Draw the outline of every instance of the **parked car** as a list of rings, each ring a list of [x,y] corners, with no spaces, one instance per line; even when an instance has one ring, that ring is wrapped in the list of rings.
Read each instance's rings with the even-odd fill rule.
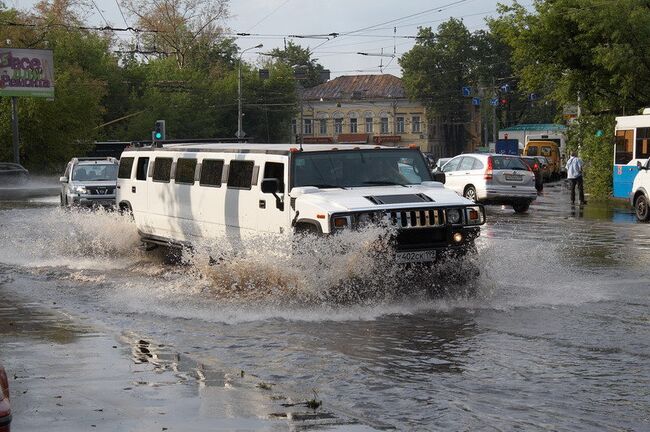
[[[448,161],[442,168],[446,178],[445,185],[463,196],[476,202],[491,204],[511,205],[516,213],[522,213],[527,211],[531,203],[537,196],[534,173],[520,157],[516,156],[480,153],[470,153],[457,156]]]
[[[522,156],[522,158],[533,172],[535,176],[535,187],[538,192],[541,192],[543,189],[543,183],[544,181],[542,169],[542,165],[538,158],[533,156]]]
[[[10,185],[19,185],[27,183],[29,179],[29,171],[19,164],[15,163],[4,162],[0,162],[0,186],[9,184]]]
[[[639,171],[634,179],[630,199],[632,205],[635,211],[636,217],[640,222],[646,222],[650,221],[650,158],[643,164],[640,162],[637,164]]]
[[[547,158],[549,162],[550,175],[551,179],[560,179],[563,167],[561,160],[559,147],[555,142],[539,140],[540,141],[529,141],[526,145],[524,152],[524,156],[543,156]]]
[[[117,180],[118,160],[112,157],[104,158],[73,158],[68,164],[64,174],[60,179],[61,185],[60,202],[61,206],[115,206],[115,193]]]
[[[4,367],[0,365],[0,432],[10,432],[10,426],[12,418],[10,403],[9,389],[7,376]]]
[[[542,175],[543,182],[546,182],[551,181],[552,177],[551,167],[551,163],[549,159],[547,157],[543,156],[535,156],[535,158],[539,161],[540,167],[540,171]]]

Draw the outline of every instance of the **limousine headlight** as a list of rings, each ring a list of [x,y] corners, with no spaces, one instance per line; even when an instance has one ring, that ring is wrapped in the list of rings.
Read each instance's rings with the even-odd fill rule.
[[[336,229],[341,229],[349,227],[351,225],[350,216],[334,216],[332,219],[332,227]]]
[[[447,219],[448,222],[452,224],[456,224],[460,223],[461,219],[461,213],[459,209],[453,208],[451,209],[447,209],[446,213]]]
[[[467,207],[465,210],[465,219],[469,225],[479,225],[485,222],[484,214],[481,207],[477,206]]]

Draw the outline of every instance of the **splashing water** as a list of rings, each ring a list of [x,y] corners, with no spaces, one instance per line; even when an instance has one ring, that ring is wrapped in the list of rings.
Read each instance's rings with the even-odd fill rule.
[[[139,242],[137,230],[127,217],[115,212],[99,209],[95,211],[81,209],[66,210],[56,209],[34,209],[8,210],[3,212],[3,220],[0,236],[0,263],[32,267],[56,267],[60,266],[75,269],[107,269],[125,266],[131,264],[133,259],[139,256],[137,246]]]

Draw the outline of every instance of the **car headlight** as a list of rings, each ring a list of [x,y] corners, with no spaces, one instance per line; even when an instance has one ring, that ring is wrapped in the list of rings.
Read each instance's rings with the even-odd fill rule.
[[[485,223],[484,214],[480,206],[473,206],[465,208],[465,219],[467,222],[467,224],[474,225],[479,225]]]
[[[459,209],[448,209],[446,213],[447,217],[447,221],[452,224],[457,224],[460,222],[461,218],[461,214]]]
[[[362,227],[373,224],[377,224],[381,223],[384,219],[386,215],[382,212],[369,212],[365,213],[361,213],[356,216],[356,222],[357,226]]]
[[[69,190],[73,193],[82,194],[87,194],[87,190],[85,186],[72,186]]]

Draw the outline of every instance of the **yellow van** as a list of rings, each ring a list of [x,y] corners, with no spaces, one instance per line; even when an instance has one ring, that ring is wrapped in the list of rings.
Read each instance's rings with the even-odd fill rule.
[[[549,161],[549,168],[551,176],[551,179],[556,179],[560,177],[561,169],[562,170],[560,153],[558,145],[554,142],[551,141],[535,140],[527,143],[524,150],[524,155],[529,156],[545,156]]]

